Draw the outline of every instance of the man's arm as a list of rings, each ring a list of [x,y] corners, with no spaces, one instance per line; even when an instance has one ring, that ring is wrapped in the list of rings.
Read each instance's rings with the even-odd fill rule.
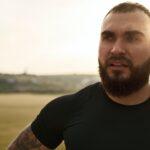
[[[53,149],[49,149],[45,147],[45,146],[41,144],[39,140],[36,138],[31,129],[31,126],[27,126],[29,127],[25,128],[25,130],[23,130],[15,140],[8,146],[8,150],[51,150]]]

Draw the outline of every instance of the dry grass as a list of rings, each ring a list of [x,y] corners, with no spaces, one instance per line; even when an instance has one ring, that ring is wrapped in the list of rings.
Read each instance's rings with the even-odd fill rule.
[[[13,139],[18,135],[20,131],[34,119],[39,112],[42,107],[51,100],[58,96],[59,95],[49,95],[31,94],[0,94],[0,150],[4,150],[11,141]],[[63,144],[56,149],[58,150],[63,150],[65,149]]]

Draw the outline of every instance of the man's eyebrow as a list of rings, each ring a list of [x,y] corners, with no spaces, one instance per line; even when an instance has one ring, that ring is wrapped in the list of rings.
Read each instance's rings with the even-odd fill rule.
[[[137,35],[144,36],[144,33],[141,32],[137,30],[130,30],[132,31],[127,31],[126,30],[125,35]]]
[[[144,33],[140,31],[136,30],[128,30],[130,31],[125,31],[124,35],[132,35],[136,36],[136,35],[140,36],[144,36]],[[112,31],[108,30],[105,30],[101,32],[101,36],[113,36],[116,34]]]
[[[102,36],[107,35],[114,35],[114,32],[107,30],[106,30],[102,32],[101,33]]]

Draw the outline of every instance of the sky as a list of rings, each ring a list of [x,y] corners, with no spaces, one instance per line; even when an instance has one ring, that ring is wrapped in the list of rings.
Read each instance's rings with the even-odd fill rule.
[[[103,18],[108,11],[115,5],[121,2],[124,2],[124,0],[107,0],[103,1],[99,0],[0,0],[0,73],[8,73],[19,74],[25,72],[31,74],[43,75],[66,74],[98,74],[98,59],[97,61],[100,28]],[[150,8],[150,4],[149,0],[129,0],[134,2],[138,2]]]

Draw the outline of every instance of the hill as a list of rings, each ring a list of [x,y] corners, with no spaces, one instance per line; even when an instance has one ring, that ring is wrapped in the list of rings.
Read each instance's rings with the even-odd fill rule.
[[[41,93],[67,93],[74,92],[86,86],[96,82],[99,81],[99,76],[95,75],[74,75],[76,74],[70,75],[44,75],[40,76],[36,75],[22,74],[17,75],[11,74],[0,74],[0,93],[24,92]]]

